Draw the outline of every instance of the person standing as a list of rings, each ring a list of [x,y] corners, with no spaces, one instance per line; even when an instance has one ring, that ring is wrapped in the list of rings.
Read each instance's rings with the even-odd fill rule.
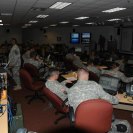
[[[20,79],[19,75],[19,71],[21,66],[21,56],[19,47],[18,47],[16,38],[13,38],[11,39],[12,47],[9,53],[8,64],[8,66],[11,71],[12,76],[15,82],[16,82],[16,87],[15,85],[14,90],[20,90],[21,88]]]
[[[106,41],[104,36],[100,35],[98,43],[99,43],[100,47],[100,52],[104,52],[105,50],[105,41]]]

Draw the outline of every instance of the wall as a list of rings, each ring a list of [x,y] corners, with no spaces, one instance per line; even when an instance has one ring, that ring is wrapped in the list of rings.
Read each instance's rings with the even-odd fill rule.
[[[12,27],[10,28],[6,28],[2,26],[0,28],[0,44],[5,42],[6,39],[8,42],[9,42],[12,37],[15,37],[19,43],[22,43],[22,33],[21,28],[16,28]],[[10,29],[10,31],[8,32],[5,31],[8,29]]]
[[[70,43],[70,34],[73,30],[73,27],[63,27],[65,28],[61,27],[53,27],[45,30],[48,31],[44,34],[42,30],[36,28],[34,29],[27,29],[23,30],[23,41],[26,42],[28,40],[32,40],[36,43],[45,44],[52,44],[61,43],[65,44],[64,43],[70,46],[75,46],[71,44]],[[117,28],[115,28],[111,26],[97,26],[95,27],[75,27],[76,31],[77,32],[81,33],[82,32],[91,32],[92,34],[92,41],[94,42],[98,42],[99,36],[101,34],[107,39],[105,40],[109,40],[111,34],[117,41],[119,45],[119,36],[117,34]],[[62,38],[60,42],[57,41],[57,37],[61,37]],[[80,45],[75,45],[78,46],[83,46],[83,44],[78,44]]]

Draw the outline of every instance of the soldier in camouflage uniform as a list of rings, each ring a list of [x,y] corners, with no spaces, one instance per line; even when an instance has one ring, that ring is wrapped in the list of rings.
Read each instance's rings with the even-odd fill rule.
[[[133,77],[127,77],[123,74],[125,73],[120,72],[119,69],[119,64],[118,63],[114,63],[114,64],[111,70],[102,70],[101,74],[107,74],[113,77],[119,78],[122,82],[127,83],[129,83],[133,81]]]
[[[38,69],[43,65],[43,61],[38,58],[37,57],[37,53],[34,51],[33,50],[30,54],[30,58],[24,63],[28,63],[33,65]]]
[[[90,99],[102,99],[106,100],[111,103],[114,104],[118,104],[119,102],[119,98],[121,98],[121,96],[117,94],[116,96],[113,96],[107,93],[103,90],[102,86],[93,81],[88,81],[89,73],[87,69],[85,68],[80,68],[78,71],[78,80],[76,84],[72,87],[69,89],[68,94],[68,99],[69,105],[73,107],[75,112],[79,104]],[[112,124],[112,128],[110,132],[109,133],[121,133],[119,132],[118,132],[117,127],[118,124],[122,124],[127,127],[127,130],[122,133],[131,133],[131,129],[130,124],[126,121],[119,120],[115,120]]]
[[[68,88],[64,85],[69,82],[69,83],[72,81],[66,80],[62,82],[61,83],[57,81],[59,76],[59,71],[56,69],[52,68],[51,67],[45,75],[45,77],[47,80],[45,84],[47,88],[61,98],[63,101],[67,98],[69,97],[67,96]]]
[[[11,42],[13,45],[10,51],[9,55],[8,64],[9,69],[10,68],[13,78],[15,81],[17,85],[18,86],[15,86],[14,90],[20,90],[21,88],[20,81],[19,72],[21,65],[21,59],[20,50],[17,44],[17,42],[15,38],[12,38]]]

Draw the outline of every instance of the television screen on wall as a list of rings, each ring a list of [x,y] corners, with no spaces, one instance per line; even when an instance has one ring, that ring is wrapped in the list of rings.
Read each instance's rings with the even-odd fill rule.
[[[73,44],[79,44],[80,42],[80,34],[78,33],[71,33],[70,38],[70,43]]]
[[[84,44],[89,44],[91,41],[91,33],[89,32],[85,32],[87,33],[82,33],[81,36],[81,43]]]

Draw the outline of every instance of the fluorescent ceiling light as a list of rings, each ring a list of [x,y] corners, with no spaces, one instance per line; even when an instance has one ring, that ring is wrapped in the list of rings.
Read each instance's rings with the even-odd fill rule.
[[[50,15],[40,15],[36,16],[36,18],[45,18],[49,16]]]
[[[12,13],[1,13],[2,16],[12,16]]]
[[[93,22],[90,22],[88,23],[85,24],[92,25],[96,23]]]
[[[106,21],[112,22],[115,21],[119,21],[123,19],[116,18],[114,19],[110,19]]]
[[[115,8],[114,8],[107,10],[101,12],[107,13],[111,13],[124,10],[127,8],[123,8],[117,7]]]
[[[2,22],[1,24],[0,22],[0,26],[3,26]]]
[[[70,22],[67,21],[63,21],[65,22],[59,22],[62,24],[66,24]]]
[[[72,25],[75,27],[80,26],[78,25]]]
[[[32,21],[29,21],[29,23],[37,23],[39,21],[34,21],[36,20]]]
[[[49,8],[54,9],[62,9],[72,4],[73,3],[63,2],[56,2],[56,3],[49,7]]]
[[[53,24],[49,26],[53,26],[51,27],[57,26],[57,24]]]
[[[1,20],[0,20],[1,23],[3,21]]]
[[[75,19],[79,20],[83,20],[88,18],[90,17],[86,17],[85,16],[76,18]]]

